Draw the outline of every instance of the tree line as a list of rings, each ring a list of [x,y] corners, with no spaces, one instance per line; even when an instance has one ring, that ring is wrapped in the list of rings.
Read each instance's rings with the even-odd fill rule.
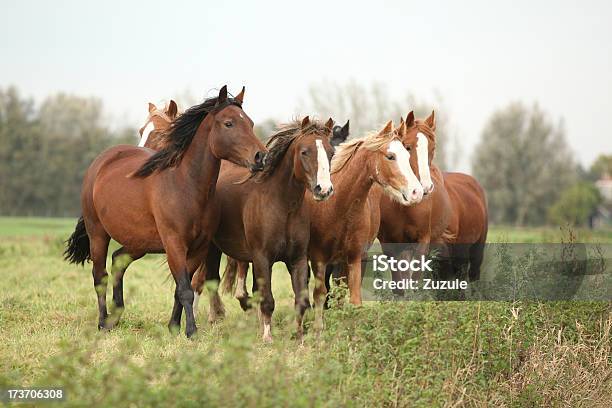
[[[93,159],[107,147],[121,143],[134,144],[138,141],[136,128],[128,127],[115,129],[107,121],[102,102],[96,98],[88,98],[60,93],[46,98],[39,104],[21,95],[15,86],[0,90],[0,215],[75,216],[80,212],[80,191],[83,174]],[[567,144],[563,122],[554,123],[540,107],[514,103],[492,114],[481,134],[480,141],[472,155],[472,173],[486,189],[491,223],[521,225],[562,224],[586,225],[598,207],[606,203],[592,183],[603,175],[612,175],[612,155],[603,155],[588,169],[580,168]],[[419,117],[428,115],[432,106],[436,106],[438,120],[436,162],[443,169],[454,168],[461,153],[441,98],[432,101],[417,100],[410,92],[395,100],[380,83],[367,86],[352,81],[344,84],[321,83],[312,85],[306,99],[301,102],[302,109],[324,118],[331,116],[340,120],[351,119],[351,135],[362,135],[390,118],[397,120],[408,113],[401,110],[411,107]],[[256,127],[255,132],[264,139],[272,132],[275,124],[274,120],[265,120]]]

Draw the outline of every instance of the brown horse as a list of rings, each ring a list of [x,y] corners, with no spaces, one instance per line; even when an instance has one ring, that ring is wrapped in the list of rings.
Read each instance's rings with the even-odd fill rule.
[[[444,244],[453,243],[469,244],[467,249],[474,254],[473,271],[470,275],[477,279],[482,258],[482,249],[479,256],[477,248],[481,248],[486,238],[487,218],[484,194],[476,181],[469,176],[451,177],[452,193],[444,175],[433,162],[435,151],[435,113],[424,120],[415,120],[413,112],[409,112],[406,121],[406,133],[402,141],[404,145],[411,153],[411,163],[417,167],[418,175],[427,195],[419,204],[411,206],[401,206],[382,196],[380,203],[381,220],[378,238],[387,253],[397,257],[408,258],[417,255],[426,255],[432,242],[448,249]],[[402,248],[389,249],[389,243],[416,243],[416,248],[408,246],[405,252],[396,253]],[[463,185],[469,185],[470,193],[477,190],[480,192],[464,197],[465,189]],[[472,214],[467,212],[461,201],[465,201],[473,210]],[[400,279],[399,272],[393,279]]]
[[[141,139],[138,145],[140,147],[147,147],[156,150],[160,150],[165,147],[161,142],[164,140],[163,135],[163,130],[165,130],[169,127],[171,122],[175,119],[178,113],[178,108],[176,103],[174,100],[170,100],[168,106],[163,110],[158,109],[153,103],[149,103],[148,106],[149,114],[145,123],[140,129],[139,132]]]
[[[221,251],[246,265],[253,263],[255,288],[261,293],[260,313],[264,341],[271,341],[271,319],[275,304],[271,289],[271,274],[273,262],[283,261],[290,272],[295,299],[298,338],[302,335],[302,321],[304,313],[309,304],[307,285],[308,268],[307,263],[307,250],[310,233],[309,208],[304,198],[307,188],[317,201],[326,200],[333,192],[329,169],[329,160],[332,150],[329,140],[333,124],[331,119],[324,125],[307,117],[301,122],[294,122],[282,128],[269,139],[268,146],[269,150],[264,170],[259,174],[244,181],[248,175],[244,170],[232,165],[223,165],[218,184],[218,193],[215,200],[219,207],[221,221],[208,254],[204,270],[200,269],[192,281],[193,288],[200,294],[205,280],[220,281],[219,266]],[[218,299],[216,289],[212,289],[211,299]],[[218,307],[219,302],[212,300],[211,308]]]
[[[322,308],[326,298],[325,271],[328,264],[339,264],[347,277],[351,303],[357,305],[361,304],[361,263],[363,255],[376,237],[379,225],[377,202],[369,198],[376,185],[382,187],[378,192],[402,205],[411,205],[419,202],[423,196],[423,189],[411,167],[408,153],[401,142],[406,127],[402,124],[395,132],[390,121],[379,133],[345,143],[339,147],[332,160],[332,181],[335,187],[336,193],[330,200],[317,206],[311,205],[311,238],[308,252],[315,278],[314,300],[317,312],[315,322],[318,328],[322,327]]]
[[[108,149],[96,158],[85,174],[81,198],[83,212],[74,232],[68,241],[64,257],[72,263],[83,263],[90,258],[93,263],[93,278],[98,300],[99,328],[110,328],[115,324],[123,308],[123,274],[130,263],[148,253],[166,253],[170,269],[176,283],[175,304],[169,324],[171,330],[179,327],[183,307],[186,313],[186,336],[191,337],[197,330],[192,310],[193,294],[188,278],[205,257],[209,242],[219,222],[211,206],[222,158],[255,171],[262,169],[265,148],[253,132],[253,123],[241,108],[245,89],[235,98],[229,98],[225,85],[217,97],[208,99],[201,104],[192,107],[174,121],[164,136],[167,146],[156,153],[134,146],[119,145]],[[106,259],[109,241],[111,237],[123,246],[113,254],[113,299],[117,313],[107,326],[106,288],[107,284]]]
[[[248,292],[246,286],[246,279],[250,263],[238,261],[228,256],[227,261],[223,276],[222,292],[229,293],[233,290],[235,298],[239,300],[242,309],[246,311],[250,306]],[[331,135],[330,143],[335,153],[335,148],[346,141],[349,135],[350,120],[346,120],[348,121],[342,126],[337,125],[333,126],[332,137]],[[209,309],[209,322],[215,321],[217,317],[214,312],[220,308],[211,306]],[[194,310],[197,310],[197,305],[199,294],[196,290],[196,297],[194,303]],[[328,268],[330,274],[335,265],[329,265]],[[212,302],[218,303],[218,301],[211,299]],[[310,193],[306,192],[307,196]]]

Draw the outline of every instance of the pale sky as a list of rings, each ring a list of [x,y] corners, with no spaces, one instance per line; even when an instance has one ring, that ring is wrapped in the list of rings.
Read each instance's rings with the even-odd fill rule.
[[[395,97],[411,91],[420,99],[432,100],[436,91],[443,96],[447,115],[461,140],[466,159],[461,167],[468,168],[469,157],[491,112],[514,101],[537,102],[555,121],[564,118],[569,143],[582,164],[588,165],[600,153],[612,153],[612,1],[584,1],[379,1],[371,2],[309,1],[305,2],[205,1],[0,1],[0,87],[15,85],[26,95],[40,100],[51,93],[60,91],[101,98],[115,123],[140,126],[146,114],[146,102],[168,99],[187,90],[202,100],[210,90],[227,84],[234,93],[246,84],[245,111],[257,122],[270,117],[283,121],[298,113],[299,103],[306,95],[309,84],[323,80],[342,82],[352,79],[364,83],[383,82]]]

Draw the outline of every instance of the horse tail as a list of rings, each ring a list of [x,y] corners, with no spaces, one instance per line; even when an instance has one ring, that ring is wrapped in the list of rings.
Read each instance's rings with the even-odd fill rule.
[[[233,293],[235,288],[236,280],[238,272],[238,261],[228,256],[226,266],[225,268],[221,285],[221,292],[224,294]]]
[[[71,263],[84,265],[85,261],[90,260],[90,242],[89,237],[87,234],[83,217],[81,216],[78,221],[75,230],[65,243],[66,243],[66,248],[63,254],[65,260]]]

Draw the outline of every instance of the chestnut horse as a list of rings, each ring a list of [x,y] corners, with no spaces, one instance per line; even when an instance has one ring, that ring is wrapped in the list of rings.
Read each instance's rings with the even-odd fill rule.
[[[246,286],[246,279],[250,263],[238,261],[228,256],[227,261],[223,276],[223,283],[221,289],[223,293],[230,293],[233,289],[235,298],[239,300],[242,309],[246,311],[250,306],[248,292]],[[346,141],[349,135],[350,120],[346,120],[348,121],[342,126],[337,125],[333,126],[332,137],[331,135],[330,143],[335,153],[335,148]],[[209,313],[209,322],[216,320],[216,315]],[[199,295],[196,290],[196,298],[194,304],[194,310],[196,310]],[[335,265],[328,265],[329,274],[331,274]],[[253,292],[255,291],[256,283],[254,280]],[[216,310],[212,306],[208,312]]]
[[[138,147],[147,147],[156,150],[160,150],[165,147],[160,143],[165,139],[162,137],[163,131],[169,127],[171,122],[175,119],[178,113],[178,108],[176,103],[174,100],[170,100],[168,106],[163,110],[158,109],[153,103],[148,103],[149,114],[145,123],[140,129],[139,133],[141,137]]]
[[[194,296],[188,278],[205,257],[209,242],[218,224],[211,206],[222,158],[255,171],[260,170],[263,164],[265,148],[253,132],[253,123],[241,108],[244,90],[234,98],[229,98],[225,85],[217,97],[208,99],[201,104],[192,107],[172,122],[164,136],[167,146],[156,153],[139,147],[122,145],[109,148],[95,159],[85,174],[81,196],[82,214],[73,233],[67,242],[65,257],[71,263],[83,263],[89,259],[93,262],[93,278],[98,300],[99,328],[111,328],[119,318],[114,316],[107,326],[106,288],[107,284],[106,257],[111,237],[123,246],[113,254],[113,301],[119,316],[123,308],[123,273],[130,263],[148,253],[166,253],[170,269],[176,284],[174,309],[169,324],[171,330],[178,329],[183,307],[186,313],[186,334],[189,338],[197,331],[192,306]]]
[[[419,178],[427,195],[419,204],[411,206],[401,206],[382,196],[380,203],[381,220],[378,238],[386,253],[404,258],[416,255],[426,255],[431,243],[438,244],[443,248],[450,251],[451,247],[444,244],[458,243],[463,244],[456,247],[465,246],[469,254],[473,255],[470,264],[470,279],[478,279],[483,247],[487,232],[487,216],[485,198],[482,189],[472,177],[463,174],[448,178],[433,162],[435,151],[435,116],[434,112],[424,120],[415,120],[413,112],[409,112],[405,123],[406,132],[402,141],[405,147],[411,151],[411,161],[417,168]],[[416,250],[411,247],[404,253],[390,253],[388,243],[416,243]],[[447,256],[461,255],[446,252]],[[399,272],[393,279],[400,279]]]
[[[269,149],[263,172],[249,178],[244,170],[230,164],[223,165],[219,178],[217,194],[215,200],[220,212],[220,225],[215,235],[204,266],[192,280],[193,288],[200,294],[205,280],[220,281],[219,264],[222,252],[246,265],[249,261],[253,263],[255,288],[261,293],[260,316],[263,329],[263,341],[272,341],[271,319],[275,304],[271,289],[271,275],[273,262],[284,261],[290,273],[295,297],[297,332],[300,338],[303,331],[302,322],[304,313],[309,304],[308,299],[307,278],[308,274],[307,251],[310,233],[310,222],[308,206],[304,199],[306,190],[310,190],[315,200],[326,200],[333,192],[329,169],[329,158],[333,152],[329,141],[333,124],[331,119],[324,125],[307,117],[301,122],[294,122],[285,126],[272,136],[266,145]],[[215,288],[210,299],[218,299],[215,284]],[[218,307],[219,302],[211,301],[211,308]]]

